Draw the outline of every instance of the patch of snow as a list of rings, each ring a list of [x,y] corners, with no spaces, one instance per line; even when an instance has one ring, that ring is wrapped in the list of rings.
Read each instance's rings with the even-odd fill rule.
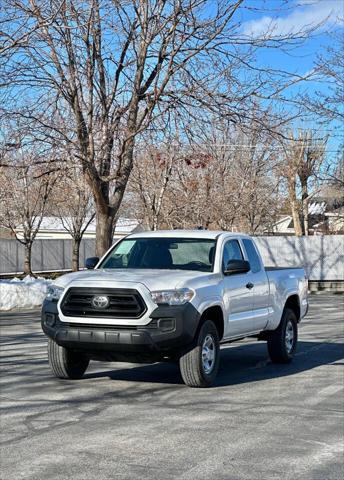
[[[312,215],[321,215],[325,213],[326,211],[326,202],[316,203],[310,203],[309,208],[309,214]]]
[[[27,275],[23,280],[16,278],[5,280],[0,280],[0,311],[9,310],[16,308],[33,308],[41,305],[42,304],[47,292],[47,288],[51,281],[41,277],[35,278]]]
[[[65,216],[62,219],[58,217],[43,217],[40,224],[39,233],[43,232],[48,233],[62,233],[66,231],[65,226],[71,227],[73,221],[72,217]],[[124,217],[119,217],[116,223],[114,233],[123,233],[125,234],[133,232],[139,225],[139,221],[135,219],[132,219]],[[96,219],[93,219],[88,226],[85,233],[91,234],[96,232]],[[23,230],[23,225],[18,225],[16,229],[20,234]],[[33,226],[36,227],[38,223],[39,219],[33,219]],[[85,219],[83,226],[84,227],[89,219]]]

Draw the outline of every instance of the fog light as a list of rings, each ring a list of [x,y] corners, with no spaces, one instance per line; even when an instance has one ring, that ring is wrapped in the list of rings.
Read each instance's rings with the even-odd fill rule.
[[[50,327],[54,326],[55,322],[55,315],[52,313],[46,313],[45,316],[45,321],[46,325],[50,326]]]
[[[175,319],[173,318],[166,318],[164,319],[159,319],[158,324],[158,326],[160,330],[165,332],[169,331],[173,331],[175,328]]]

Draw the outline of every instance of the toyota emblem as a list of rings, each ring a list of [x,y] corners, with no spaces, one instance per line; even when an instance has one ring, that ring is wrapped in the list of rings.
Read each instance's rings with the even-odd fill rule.
[[[91,302],[93,307],[99,309],[103,309],[107,308],[110,302],[108,297],[106,296],[94,296]]]

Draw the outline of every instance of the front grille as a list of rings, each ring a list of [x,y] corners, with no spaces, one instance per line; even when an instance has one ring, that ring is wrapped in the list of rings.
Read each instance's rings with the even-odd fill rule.
[[[139,319],[146,311],[146,306],[141,296],[137,290],[133,289],[90,288],[80,287],[71,287],[68,291],[61,304],[61,311],[65,316],[76,317],[119,318],[126,318]],[[91,303],[94,296],[107,296],[109,300],[109,305],[105,308],[97,308]]]

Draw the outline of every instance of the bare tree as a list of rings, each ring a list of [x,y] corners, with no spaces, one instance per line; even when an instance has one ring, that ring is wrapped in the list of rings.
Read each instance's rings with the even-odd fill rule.
[[[342,148],[340,154],[339,152],[334,172],[331,176],[331,183],[340,190],[344,187],[344,149]]]
[[[169,163],[165,163],[164,152],[153,150],[154,155],[143,154],[143,158],[137,163],[132,176],[129,197],[125,204],[137,206],[135,216],[140,219],[145,218],[147,224],[153,228],[150,220],[154,213],[154,201],[160,192],[164,192],[163,200],[159,213],[159,227],[170,228],[218,228],[228,230],[240,230],[252,233],[263,230],[267,223],[271,223],[276,214],[276,204],[278,179],[274,173],[276,154],[272,137],[258,131],[253,125],[250,132],[244,133],[235,128],[227,121],[211,122],[208,129],[206,124],[199,125],[199,133],[196,139],[197,123],[193,124],[193,137],[190,136],[188,144],[173,146],[174,159],[172,171],[168,170]],[[166,170],[169,175],[166,183]]]
[[[301,200],[302,208],[303,230],[303,234],[307,236],[309,233],[309,202],[310,194],[309,189],[311,180],[317,178],[318,175],[325,156],[326,142],[328,140],[322,139],[315,139],[313,133],[307,130],[304,135],[304,139],[306,146],[303,158],[302,158],[297,171],[301,186]]]
[[[20,148],[19,150],[10,153],[7,155],[17,157],[12,161],[15,166],[7,168],[2,167],[0,170],[0,188],[2,192],[3,199],[0,207],[0,225],[10,230],[15,237],[24,247],[24,273],[32,276],[31,259],[32,246],[38,232],[47,207],[48,199],[56,179],[55,175],[44,172],[41,168],[34,165],[38,157],[31,152]]]
[[[292,215],[294,227],[295,236],[302,236],[302,228],[300,216],[300,206],[297,195],[297,185],[298,177],[297,177],[299,166],[304,156],[306,146],[302,140],[302,138],[298,141],[291,137],[291,141],[287,146],[284,151],[283,159],[281,160],[280,169],[280,174],[286,181],[287,186],[288,198]]]
[[[94,207],[92,201],[92,195],[88,185],[78,167],[72,165],[67,169],[61,170],[59,177],[59,181],[57,182],[52,195],[52,199],[54,204],[53,211],[56,212],[61,221],[63,228],[69,233],[73,240],[72,247],[72,271],[79,271],[79,257],[81,241],[88,227],[95,217]]]
[[[163,203],[167,188],[175,167],[175,161],[176,149],[173,144],[168,146],[160,144],[160,148],[152,145],[147,147],[139,153],[139,157],[131,177],[129,189],[129,199],[133,196],[141,213],[137,212],[138,216],[142,218],[144,224],[152,230],[157,230],[160,224],[160,219],[163,206]]]
[[[288,194],[294,225],[295,235],[300,236],[309,234],[309,223],[308,219],[309,213],[309,184],[311,180],[317,178],[321,166],[324,159],[326,144],[326,139],[316,139],[311,131],[305,131],[299,130],[297,137],[290,132],[290,139],[285,148],[283,159],[280,164],[280,173],[287,183]],[[301,201],[298,197],[299,183],[301,191]]]
[[[213,48],[229,23],[242,0],[227,4],[222,2],[206,17],[200,18],[200,12],[206,1],[177,2],[172,8],[164,2],[105,2],[101,4],[96,0],[82,3],[65,2],[56,6],[53,1],[43,5],[37,2],[16,2],[17,11],[38,28],[31,36],[31,41],[22,52],[26,59],[16,70],[15,80],[20,83],[25,75],[27,85],[39,82],[49,94],[57,108],[68,108],[72,114],[75,135],[74,142],[86,178],[93,192],[97,213],[97,253],[102,254],[112,241],[113,224],[133,165],[133,155],[136,135],[150,122],[153,112],[164,96],[168,96],[167,88],[171,79],[179,74],[178,84],[187,73],[186,67],[194,57]],[[183,81],[183,95],[187,95],[187,87]],[[111,48],[106,38],[111,33]],[[117,50],[113,48],[115,42],[121,47]],[[180,85],[172,94],[182,90]],[[112,181],[115,188],[109,189]],[[115,163],[113,158],[115,148]]]
[[[193,149],[186,150],[178,165],[177,175],[174,182],[170,203],[173,222],[180,228],[208,228],[212,220],[211,211],[209,204],[212,194],[217,182],[215,176],[216,175],[215,164],[211,155],[201,150]]]
[[[48,139],[70,143],[93,195],[97,219],[96,251],[100,256],[111,244],[113,227],[133,167],[136,138],[162,113],[171,109],[189,110],[192,105],[214,110],[235,122],[251,117],[250,99],[260,97],[268,103],[274,96],[281,102],[283,89],[302,80],[302,77],[270,69],[264,73],[253,64],[257,48],[266,47],[274,48],[305,39],[312,28],[275,38],[265,32],[258,38],[242,33],[240,22],[234,18],[244,0],[181,0],[170,2],[158,0],[129,1],[91,0],[62,2],[31,0],[5,0],[5,7],[9,14],[7,21],[12,27],[6,34],[6,44],[15,43],[17,55],[11,56],[7,63],[4,83],[7,87],[3,104],[7,114],[19,113],[29,122],[38,124]],[[70,123],[69,133],[59,127],[66,117]],[[18,43],[13,36],[14,20],[20,32]],[[36,107],[47,110],[44,118],[36,112]],[[28,102],[28,88],[34,101]],[[247,76],[241,74],[242,69],[246,69]]]
[[[222,184],[217,193],[218,199],[218,216],[217,225],[223,228],[223,220],[227,218],[230,228],[254,234],[263,229],[275,217],[278,180],[274,171],[276,163],[276,142],[273,135],[260,127],[254,121],[243,130],[237,128],[228,129],[228,125],[220,121],[211,135],[214,143],[209,146],[220,165],[219,178]],[[256,108],[255,117],[259,118],[260,113]],[[268,119],[262,118],[262,123],[267,124]],[[211,204],[217,201],[214,199]]]
[[[332,41],[331,46],[327,48],[326,52],[318,55],[315,70],[319,81],[325,82],[327,88],[317,92],[313,97],[307,96],[305,104],[314,112],[325,118],[327,122],[332,120],[336,120],[343,123],[344,119],[344,112],[343,108],[344,100],[343,75],[344,69],[344,37],[341,29],[331,35]]]

